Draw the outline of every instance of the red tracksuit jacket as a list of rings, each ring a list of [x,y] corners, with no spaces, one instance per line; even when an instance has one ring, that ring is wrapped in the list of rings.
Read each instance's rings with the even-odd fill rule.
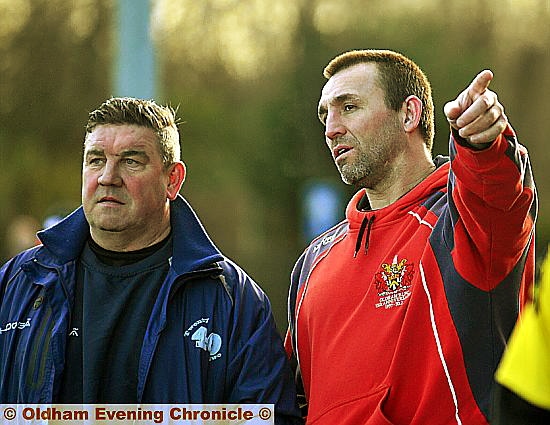
[[[360,190],[348,204],[345,220],[316,239],[301,256],[293,270],[289,302],[289,331],[286,342],[287,352],[296,359],[299,386],[303,386],[308,424],[346,425],[388,425],[487,424],[490,418],[493,375],[517,316],[520,302],[534,278],[534,225],[537,207],[535,190],[527,152],[516,140],[510,127],[487,150],[475,151],[460,144],[458,138],[451,137],[449,159],[437,157],[438,168],[425,180],[393,204],[378,210],[360,210],[366,191]]]

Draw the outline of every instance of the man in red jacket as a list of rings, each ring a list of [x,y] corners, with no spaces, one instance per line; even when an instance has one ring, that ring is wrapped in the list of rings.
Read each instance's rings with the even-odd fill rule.
[[[518,295],[522,298],[532,282],[534,269],[534,224],[536,216],[536,194],[527,151],[518,142],[496,94],[487,88],[494,75],[488,69],[479,73],[462,93],[443,108],[451,128],[449,157],[431,157],[434,129],[433,106],[429,81],[416,64],[399,53],[383,50],[348,51],[332,60],[323,71],[327,81],[320,97],[318,115],[325,128],[325,140],[344,182],[359,188],[346,209],[346,219],[314,240],[298,260],[293,270],[289,301],[290,326],[285,346],[297,365],[298,384],[303,393],[303,412],[310,424],[405,424],[409,425],[486,424],[490,421],[493,375],[518,313]]]

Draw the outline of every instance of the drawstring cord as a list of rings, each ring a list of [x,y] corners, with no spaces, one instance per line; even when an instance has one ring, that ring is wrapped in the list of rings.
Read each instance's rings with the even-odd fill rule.
[[[367,216],[365,216],[361,224],[357,238],[356,243],[354,254],[355,259],[360,248],[362,238],[367,224],[368,220]]]
[[[365,251],[365,255],[367,254],[369,246],[370,241],[370,237],[371,229],[375,218],[374,214],[370,217],[365,216],[361,224],[356,242],[355,250],[354,254],[354,258],[356,258],[361,246],[362,239],[366,228],[366,234],[364,246]]]

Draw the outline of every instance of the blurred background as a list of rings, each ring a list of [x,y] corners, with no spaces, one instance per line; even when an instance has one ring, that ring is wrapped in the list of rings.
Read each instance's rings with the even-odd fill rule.
[[[13,254],[37,242],[33,233],[80,206],[81,158],[86,115],[110,96],[129,95],[152,98],[179,108],[183,158],[189,170],[182,194],[192,203],[217,246],[238,263],[268,292],[280,331],[286,329],[286,299],[291,268],[314,233],[340,220],[352,191],[341,182],[323,139],[323,129],[316,116],[324,64],[343,51],[359,48],[385,48],[400,51],[420,65],[431,80],[437,116],[434,154],[447,154],[448,130],[442,111],[445,102],[454,98],[481,69],[490,68],[496,75],[490,87],[497,93],[520,140],[530,151],[540,201],[537,234],[538,258],[542,258],[550,238],[550,154],[545,127],[550,111],[550,0],[182,0],[0,0],[0,258],[3,262]]]

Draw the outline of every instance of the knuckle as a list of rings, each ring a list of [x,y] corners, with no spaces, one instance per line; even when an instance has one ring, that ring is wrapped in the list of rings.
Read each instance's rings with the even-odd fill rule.
[[[493,106],[493,102],[492,101],[489,97],[490,96],[485,95],[480,98],[480,99],[486,109],[488,109],[492,107]]]
[[[499,108],[492,107],[489,112],[490,112],[491,119],[495,122],[501,119],[502,113]]]

